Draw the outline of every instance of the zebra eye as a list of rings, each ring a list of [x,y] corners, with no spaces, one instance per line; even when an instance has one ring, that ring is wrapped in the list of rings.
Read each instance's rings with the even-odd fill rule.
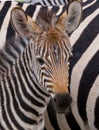
[[[37,62],[38,61],[40,65],[42,65],[46,62],[41,58],[37,58]]]

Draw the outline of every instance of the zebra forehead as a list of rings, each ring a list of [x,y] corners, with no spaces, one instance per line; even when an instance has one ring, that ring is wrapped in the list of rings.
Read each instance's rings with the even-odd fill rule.
[[[48,46],[50,47],[58,45],[61,49],[62,46],[63,48],[65,43],[66,45],[64,46],[70,45],[69,44],[69,39],[68,35],[63,33],[59,31],[55,28],[54,27],[50,27],[48,31],[42,33],[38,38],[36,42],[37,46],[49,45]]]
[[[39,11],[37,11],[36,21],[38,25],[41,25],[39,26],[44,28],[45,26],[46,28],[50,25],[54,26],[57,22],[60,16],[61,16],[63,12],[67,10],[67,5],[55,6],[57,5],[53,6],[40,6]],[[36,7],[38,6],[37,4]]]

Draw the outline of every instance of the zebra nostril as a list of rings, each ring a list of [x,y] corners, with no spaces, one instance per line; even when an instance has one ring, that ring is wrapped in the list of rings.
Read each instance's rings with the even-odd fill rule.
[[[57,100],[57,96],[55,96],[54,99],[54,104],[57,105],[58,104]]]

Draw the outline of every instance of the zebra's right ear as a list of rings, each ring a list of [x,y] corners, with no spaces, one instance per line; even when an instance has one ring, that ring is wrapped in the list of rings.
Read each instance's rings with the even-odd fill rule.
[[[58,21],[56,25],[57,28],[61,31],[62,31],[66,32],[71,33],[77,28],[80,23],[81,18],[82,14],[82,7],[80,2],[78,1],[80,0],[73,0],[75,1],[71,2],[68,8],[68,12],[66,11],[62,14],[58,20]]]
[[[11,14],[11,22],[14,29],[21,37],[31,38],[29,37],[35,38],[36,35],[41,32],[41,30],[37,24],[31,19],[33,18],[31,18],[27,15],[26,14],[22,8],[20,7],[16,7],[12,9]]]

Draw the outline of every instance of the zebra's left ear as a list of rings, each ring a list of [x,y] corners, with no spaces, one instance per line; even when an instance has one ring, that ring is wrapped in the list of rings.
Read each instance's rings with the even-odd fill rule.
[[[67,31],[69,33],[71,33],[77,28],[80,23],[81,18],[82,14],[82,7],[80,2],[76,1],[75,1],[73,2],[69,5],[68,11],[67,22],[66,32]]]
[[[41,31],[41,30],[37,24],[35,24],[37,23],[33,21],[32,18],[31,18],[27,15],[26,14],[22,8],[18,6],[16,7],[14,7],[11,12],[11,22],[14,29],[17,33],[18,35],[19,33],[19,36],[27,38],[32,38],[30,37],[35,38]]]

